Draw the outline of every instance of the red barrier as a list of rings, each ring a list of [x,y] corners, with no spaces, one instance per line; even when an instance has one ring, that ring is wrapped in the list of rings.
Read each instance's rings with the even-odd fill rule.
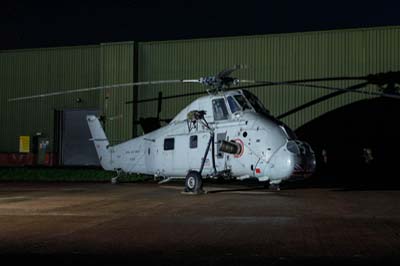
[[[38,165],[37,162],[37,157],[35,154],[31,153],[0,153],[0,166],[34,166]],[[42,166],[55,166],[57,163],[57,157],[55,153],[46,153],[45,160],[43,164],[40,165]]]

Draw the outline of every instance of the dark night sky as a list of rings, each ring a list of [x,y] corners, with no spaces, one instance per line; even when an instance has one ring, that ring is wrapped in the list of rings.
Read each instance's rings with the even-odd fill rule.
[[[181,0],[160,1],[162,0],[115,1],[107,3],[102,2],[76,3],[70,1],[66,2],[55,2],[51,4],[39,4],[35,1],[12,1],[8,0],[0,5],[1,36],[0,49],[64,46],[86,44],[93,44],[104,42],[138,40],[164,40],[226,36],[294,32],[392,25],[400,25],[400,3],[396,1],[381,0],[370,3],[354,1],[300,1],[276,0],[267,1],[245,0],[241,1]]]

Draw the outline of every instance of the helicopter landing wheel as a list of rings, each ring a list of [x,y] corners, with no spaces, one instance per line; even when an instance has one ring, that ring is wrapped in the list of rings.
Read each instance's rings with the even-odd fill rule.
[[[186,177],[185,182],[185,192],[195,193],[198,194],[203,192],[203,181],[200,173],[196,171],[189,171],[189,172]]]
[[[272,183],[269,184],[269,189],[272,191],[280,191],[280,186],[278,182],[278,184]]]

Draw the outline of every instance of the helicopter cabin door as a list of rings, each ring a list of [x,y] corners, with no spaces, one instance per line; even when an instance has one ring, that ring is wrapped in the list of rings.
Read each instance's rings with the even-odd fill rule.
[[[218,124],[220,128],[215,131],[214,139],[215,159],[215,163],[217,171],[221,171],[225,170],[226,166],[226,154],[220,151],[220,147],[222,143],[222,141],[226,139],[227,135],[226,129],[223,125],[229,122],[229,115],[225,99],[226,98],[220,97],[212,99],[212,104],[214,123]]]
[[[160,167],[155,169],[157,173],[158,171],[161,175],[170,176],[185,176],[187,172],[188,159],[186,154],[187,150],[186,146],[187,142],[186,138],[187,136],[176,135],[172,135],[167,137],[163,141],[163,146],[161,149],[161,156],[156,156],[156,163],[154,163]]]
[[[183,174],[186,175],[188,163],[187,148],[188,144],[187,135],[177,135],[173,138],[175,138],[175,148],[172,158],[173,156],[172,161],[173,171],[175,175],[179,176]]]

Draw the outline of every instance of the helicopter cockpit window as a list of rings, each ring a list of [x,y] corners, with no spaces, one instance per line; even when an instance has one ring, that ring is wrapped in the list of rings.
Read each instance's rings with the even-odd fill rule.
[[[173,150],[174,148],[174,138],[168,138],[164,139],[164,150]]]
[[[254,108],[256,112],[263,114],[270,115],[270,111],[266,109],[262,103],[255,95],[250,92],[246,90],[243,90],[243,93],[244,95],[253,107]]]
[[[232,113],[234,113],[241,110],[240,106],[237,103],[232,96],[228,96],[227,99],[228,103]]]
[[[220,98],[218,99],[214,99],[212,102],[213,109],[214,115],[214,120],[221,120],[228,119],[228,112],[227,107],[226,107],[224,98]]]
[[[241,95],[236,95],[234,96],[236,100],[242,108],[243,110],[250,109],[251,109],[248,104],[245,98]]]

